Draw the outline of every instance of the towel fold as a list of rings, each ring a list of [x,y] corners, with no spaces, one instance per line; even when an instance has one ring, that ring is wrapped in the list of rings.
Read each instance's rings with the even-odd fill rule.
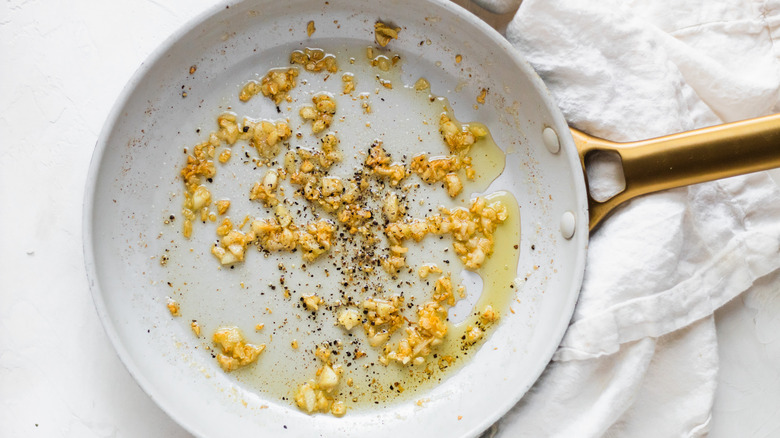
[[[617,437],[702,436],[708,432],[719,364],[713,313],[727,302],[751,289],[758,280],[780,269],[780,187],[767,173],[757,173],[640,197],[619,208],[591,237],[584,282],[573,320],[550,365],[529,393],[489,432],[493,436],[604,436]],[[505,35],[540,74],[571,125],[593,135],[615,141],[632,141],[780,112],[780,49],[772,42],[780,39],[780,1],[692,0],[688,1],[524,0]],[[517,3],[505,0],[482,0],[476,2],[495,12],[505,12]]]

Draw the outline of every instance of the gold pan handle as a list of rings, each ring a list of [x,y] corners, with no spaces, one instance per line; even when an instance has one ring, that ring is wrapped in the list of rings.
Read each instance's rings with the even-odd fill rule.
[[[780,114],[768,116],[694,130],[653,139],[626,143],[617,143],[593,137],[571,128],[587,183],[586,159],[588,155],[598,151],[611,152],[620,155],[626,185],[624,190],[611,198],[602,202],[594,200],[588,191],[590,218],[590,229],[594,230],[607,215],[620,204],[640,195],[693,184],[780,167]]]

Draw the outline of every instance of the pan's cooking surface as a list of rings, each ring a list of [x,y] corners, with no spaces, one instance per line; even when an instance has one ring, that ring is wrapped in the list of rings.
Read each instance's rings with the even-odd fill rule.
[[[569,241],[560,236],[561,216],[570,211],[579,224],[587,223],[584,186],[570,138],[560,138],[563,147],[559,153],[549,153],[540,138],[546,126],[564,133],[567,127],[529,66],[506,51],[508,45],[482,23],[461,13],[448,3],[411,3],[388,14],[369,2],[356,11],[354,2],[298,2],[272,4],[241,3],[216,9],[164,47],[136,75],[110,117],[95,154],[85,209],[85,244],[88,267],[98,310],[122,359],[145,390],[180,423],[199,435],[224,435],[226,431],[276,434],[285,425],[290,436],[335,435],[361,435],[379,426],[390,434],[432,431],[450,436],[476,434],[509,408],[541,373],[565,330],[579,287],[588,233],[580,227]],[[424,392],[428,402],[419,407],[413,400],[338,418],[305,415],[283,403],[277,404],[219,371],[210,355],[194,348],[202,348],[183,319],[172,318],[165,306],[165,297],[203,280],[194,281],[160,266],[159,258],[171,245],[162,221],[180,207],[181,182],[174,177],[184,158],[182,150],[203,140],[197,128],[209,130],[220,105],[226,109],[249,74],[263,74],[268,66],[286,65],[291,47],[311,46],[333,48],[337,38],[370,44],[377,17],[402,27],[401,37],[391,46],[405,57],[402,80],[409,85],[421,76],[428,79],[434,92],[448,98],[459,120],[484,122],[506,155],[506,169],[490,188],[512,192],[522,213],[518,290],[497,329],[471,360],[442,384]],[[180,246],[178,259],[191,257],[206,266],[217,262],[208,254],[197,257],[210,239],[196,223],[192,248]],[[218,271],[210,281],[234,285],[243,274],[250,288],[242,298],[251,305],[250,293],[263,292],[248,269],[233,276]],[[210,309],[192,309],[186,298],[178,296],[186,319],[219,318],[227,304],[216,301]],[[259,322],[250,314],[235,323],[250,328]],[[474,105],[481,88],[489,89],[485,105]],[[317,29],[310,39],[306,33],[306,24],[314,19]],[[271,335],[245,329],[247,337]],[[193,318],[185,312],[201,312]],[[243,107],[233,110],[244,116]]]
[[[439,215],[439,206],[467,208],[471,204],[470,193],[481,192],[504,170],[505,156],[488,135],[472,146],[468,156],[477,176],[472,182],[460,171],[465,189],[453,199],[447,194],[443,183],[429,184],[412,174],[396,185],[369,177],[372,185],[362,203],[370,206],[375,218],[368,238],[341,225],[332,248],[315,260],[303,260],[301,252],[260,252],[251,247],[244,263],[220,265],[211,252],[216,237],[215,228],[228,216],[237,226],[247,214],[259,219],[273,217],[275,208],[247,200],[251,187],[269,171],[282,172],[285,150],[319,150],[322,135],[312,136],[310,124],[298,117],[298,109],[321,92],[328,92],[336,103],[336,116],[329,132],[338,137],[342,160],[328,169],[328,177],[347,181],[361,168],[371,145],[379,141],[395,161],[407,165],[416,155],[444,156],[449,154],[439,131],[441,114],[449,109],[446,100],[433,98],[428,89],[416,90],[414,84],[404,85],[400,76],[403,60],[385,71],[366,56],[366,46],[332,39],[324,52],[335,52],[341,72],[308,72],[301,68],[295,87],[277,111],[270,99],[259,97],[242,104],[235,90],[227,99],[219,99],[221,109],[254,119],[289,119],[292,134],[288,145],[266,166],[256,166],[256,150],[244,141],[214,151],[216,155],[229,148],[232,156],[206,184],[213,200],[230,200],[229,212],[213,221],[194,221],[192,239],[182,239],[181,194],[183,187],[176,168],[172,168],[170,188],[160,190],[169,194],[170,202],[161,209],[159,257],[164,260],[165,282],[171,289],[167,295],[178,303],[182,333],[194,323],[201,336],[181,337],[183,346],[205,364],[220,351],[212,346],[211,333],[220,326],[238,326],[250,343],[267,345],[256,364],[236,370],[232,375],[246,390],[261,393],[272,403],[292,403],[300,384],[314,378],[322,363],[314,357],[319,346],[328,345],[329,364],[344,371],[334,397],[352,409],[401,400],[420,399],[424,390],[436,385],[466,361],[495,327],[494,321],[480,321],[479,314],[489,305],[499,315],[509,312],[509,301],[514,294],[519,246],[519,212],[513,196],[506,191],[487,195],[489,204],[499,199],[510,215],[495,231],[496,255],[488,259],[477,277],[471,274],[471,294],[449,312],[455,324],[432,354],[420,355],[421,365],[390,363],[382,349],[404,339],[405,329],[395,330],[390,341],[372,347],[360,324],[356,330],[345,330],[337,324],[340,312],[355,310],[370,327],[361,305],[369,298],[404,298],[399,313],[406,320],[416,321],[417,308],[430,300],[438,278],[450,277],[456,289],[462,282],[463,263],[453,250],[452,239],[435,236],[407,243],[406,266],[391,276],[380,265],[388,257],[388,243],[370,244],[369,240],[383,236],[383,202],[388,195],[397,195],[408,219]],[[329,214],[307,200],[285,178],[274,193],[299,224],[324,218],[335,224],[338,214]],[[351,93],[343,93],[342,73],[350,75],[356,85]],[[259,58],[248,67],[261,74],[272,67]],[[305,296],[323,300],[314,312],[304,304]],[[432,265],[444,272],[420,276],[419,268]],[[205,127],[192,127],[205,141],[210,135]],[[396,52],[375,50],[378,56],[395,57]],[[190,91],[188,98],[203,98]],[[243,72],[248,79],[259,75]]]

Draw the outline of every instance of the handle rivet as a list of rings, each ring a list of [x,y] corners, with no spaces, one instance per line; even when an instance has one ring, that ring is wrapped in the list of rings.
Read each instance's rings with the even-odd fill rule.
[[[542,134],[542,138],[545,145],[548,151],[553,154],[557,154],[560,150],[560,144],[558,136],[554,129],[550,127],[545,127]]]
[[[574,214],[570,211],[566,211],[561,217],[560,225],[560,229],[562,236],[566,239],[571,239],[575,232],[576,226],[576,222]]]

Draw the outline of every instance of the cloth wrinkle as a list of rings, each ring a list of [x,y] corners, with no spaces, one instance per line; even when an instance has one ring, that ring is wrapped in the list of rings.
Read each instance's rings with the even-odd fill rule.
[[[678,284],[673,288],[652,295],[630,299],[573,322],[570,326],[555,357],[559,361],[601,356],[606,352],[615,352],[619,348],[619,344],[650,336],[657,337],[681,328],[711,314],[718,308],[733,298],[732,294],[723,294],[720,298],[715,295],[696,293],[695,288],[707,278],[714,290],[725,289],[728,285],[722,280],[726,277],[721,273],[729,267],[737,267],[748,276],[745,282],[745,288],[749,287],[758,277],[767,273],[762,270],[757,272],[750,267],[742,255],[748,252],[741,237],[737,237],[706,267],[695,276]],[[694,296],[704,301],[692,300]]]
[[[611,437],[702,436],[709,430],[718,369],[717,342],[713,313],[731,300],[751,290],[759,279],[780,269],[780,187],[764,172],[639,197],[617,208],[591,236],[580,298],[567,331],[549,366],[525,397],[497,425],[497,437],[536,436],[607,436]],[[540,75],[569,124],[589,134],[617,142],[641,140],[768,114],[780,110],[780,50],[774,42],[780,35],[780,1],[692,0],[687,2],[627,0],[524,0],[506,30],[506,37]]]

